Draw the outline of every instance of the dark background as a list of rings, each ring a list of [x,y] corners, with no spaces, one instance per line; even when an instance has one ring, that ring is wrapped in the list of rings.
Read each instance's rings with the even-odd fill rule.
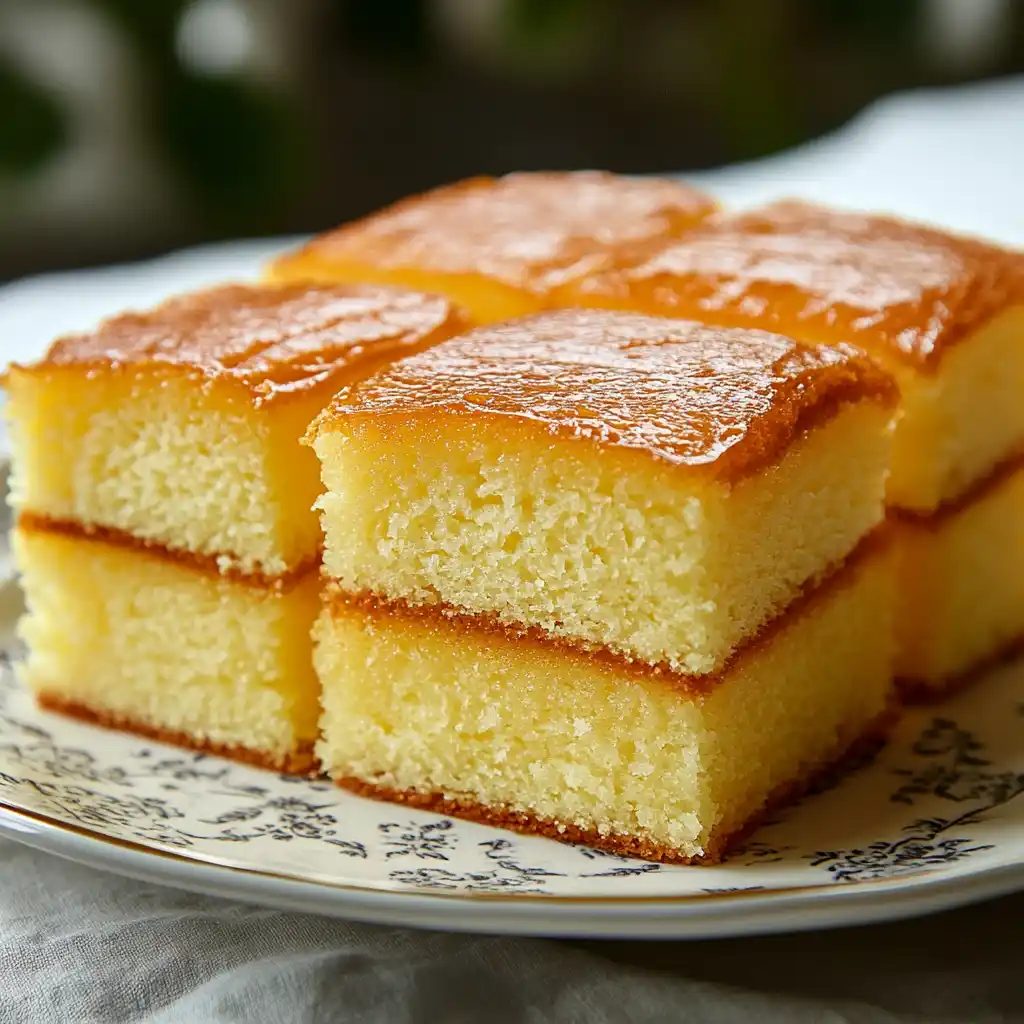
[[[765,155],[839,126],[876,98],[895,90],[988,78],[1024,70],[1024,4],[1014,0],[0,0],[0,279],[40,270],[138,257],[186,244],[220,238],[316,230],[367,212],[404,194],[467,175],[520,169],[598,167],[637,172],[694,169]]]

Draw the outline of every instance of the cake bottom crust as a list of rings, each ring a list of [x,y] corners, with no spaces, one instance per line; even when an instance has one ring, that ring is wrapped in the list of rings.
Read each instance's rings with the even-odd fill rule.
[[[43,692],[36,695],[37,704],[44,709],[106,728],[131,733],[161,742],[207,754],[224,757],[237,762],[285,774],[314,776],[318,774],[319,765],[314,753],[313,740],[301,742],[293,751],[282,754],[248,748],[243,746],[201,739],[185,732],[166,729],[105,709],[97,708],[53,694]]]
[[[694,858],[640,837],[620,834],[603,835],[596,830],[538,817],[528,812],[487,806],[467,797],[449,797],[442,793],[395,789],[352,777],[334,779],[338,786],[364,797],[399,804],[530,835],[536,835],[603,850],[614,854],[658,862],[681,864],[713,864],[721,861],[777,811],[805,796],[831,788],[847,773],[871,761],[883,746],[898,716],[898,709],[894,704],[880,715],[854,740],[839,747],[832,756],[809,770],[801,777],[783,784],[770,794],[764,805],[739,828],[725,835],[713,837],[703,855]]]
[[[908,676],[896,676],[895,684],[902,700],[908,705],[923,706],[940,703],[974,684],[987,674],[1002,665],[1024,655],[1024,633],[1016,637],[980,658],[966,669],[938,681]]]

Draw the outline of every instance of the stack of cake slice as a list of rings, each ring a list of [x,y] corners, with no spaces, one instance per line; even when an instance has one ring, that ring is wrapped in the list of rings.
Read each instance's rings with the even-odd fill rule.
[[[265,287],[226,287],[182,298],[56,343],[42,363],[8,371],[17,555],[28,600],[26,678],[44,706],[291,772],[322,766],[338,783],[360,792],[648,857],[681,861],[715,859],[768,808],[880,736],[892,706],[894,673],[908,694],[939,695],[1022,641],[1024,628],[1024,256],[900,221],[787,203],[727,216],[702,194],[672,182],[588,172],[475,179],[408,200],[279,258]],[[388,286],[433,290],[465,304],[476,329],[445,300]]]
[[[782,332],[803,341],[836,345],[851,342],[866,349],[896,377],[902,394],[887,501],[902,526],[900,641],[896,668],[907,694],[939,695],[1016,647],[1024,637],[1024,390],[1024,255],[883,217],[833,211],[791,201],[742,214],[719,217],[678,242],[653,243],[642,257],[632,256],[616,268],[567,285],[557,296],[558,303],[642,311]]]
[[[714,211],[715,203],[706,195],[674,181],[632,178],[601,172],[570,173],[521,173],[499,178],[475,178],[412,197],[364,219],[319,236],[303,248],[278,259],[270,269],[271,279],[383,283],[447,295],[469,311],[478,324],[492,322],[545,309],[552,291],[610,266],[611,253],[620,258],[636,244],[679,237]]]
[[[93,333],[59,340],[40,364],[9,369],[6,382],[13,453],[12,498],[19,514],[14,541],[29,611],[20,628],[30,650],[23,674],[43,705],[89,719],[288,771],[310,770],[319,712],[319,690],[311,662],[310,630],[317,611],[321,533],[312,505],[320,489],[317,460],[298,442],[307,425],[342,383],[369,372],[386,360],[433,343],[463,326],[446,300],[379,288],[226,287],[170,301],[147,314],[118,316]]]
[[[803,789],[815,775],[878,735],[891,703],[892,580],[883,501],[896,390],[890,378],[853,349],[800,346],[779,335],[607,312],[564,311],[470,331],[343,388],[307,435],[323,465],[326,589],[315,654],[324,708],[319,756],[333,779],[356,791],[646,857],[680,861],[715,858],[772,803]]]

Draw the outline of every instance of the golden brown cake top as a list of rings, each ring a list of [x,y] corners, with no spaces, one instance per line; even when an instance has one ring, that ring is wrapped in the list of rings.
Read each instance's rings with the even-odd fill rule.
[[[207,379],[226,378],[247,385],[257,405],[331,381],[336,382],[444,338],[466,326],[461,316],[444,298],[383,287],[327,286],[258,286],[228,285],[171,299],[147,312],[122,314],[103,323],[94,332],[57,339],[37,369],[58,366],[97,368],[173,366],[198,371]]]
[[[519,173],[497,178],[477,177],[406,199],[382,211],[314,239],[297,255],[285,259],[356,263],[394,270],[410,268],[427,273],[486,276],[511,286],[541,292],[604,267],[609,250],[659,237],[675,238],[715,210],[711,198],[681,183],[663,179],[626,177],[603,172]]]
[[[342,427],[351,417],[464,416],[509,417],[538,426],[551,434],[589,439],[603,445],[634,449],[677,466],[709,469],[717,476],[738,477],[777,460],[792,441],[848,403],[871,399],[892,406],[898,396],[891,378],[857,350],[846,346],[802,346],[787,338],[761,331],[710,327],[687,321],[595,310],[563,310],[476,329],[387,368],[372,377],[343,388],[310,429],[310,436]]]
[[[618,269],[581,285],[587,295],[618,298],[629,306],[736,326],[753,326],[816,342],[849,341],[922,367],[935,363],[944,350],[1005,307],[1024,302],[1024,256],[989,244],[885,217],[832,210],[790,200],[745,213],[717,216],[681,241],[649,247],[642,257],[627,256]]]

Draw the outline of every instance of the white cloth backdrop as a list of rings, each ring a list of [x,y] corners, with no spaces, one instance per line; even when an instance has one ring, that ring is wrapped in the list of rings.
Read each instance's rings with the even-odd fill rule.
[[[451,936],[366,926],[243,906],[120,879],[0,841],[0,1022],[327,1022],[612,1021],[761,1022],[1024,1021],[1024,895],[912,922],[846,931],[700,943],[577,943]],[[900,96],[877,105],[840,133],[769,161],[693,178],[735,204],[791,195],[905,213],[1024,246],[1024,80],[951,91]],[[146,305],[172,291],[230,277],[249,277],[274,245],[253,244],[170,258],[157,281],[146,267],[25,280],[0,291],[0,360],[32,357],[57,333],[82,327],[124,306]]]

